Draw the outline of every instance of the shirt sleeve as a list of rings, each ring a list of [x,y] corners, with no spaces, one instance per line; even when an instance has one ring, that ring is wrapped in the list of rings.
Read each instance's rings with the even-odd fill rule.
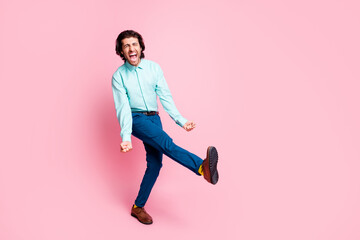
[[[122,139],[122,141],[127,141],[131,142],[132,124],[132,119],[131,110],[127,93],[125,88],[124,88],[122,80],[118,73],[115,73],[112,78],[112,88],[114,100],[115,105],[116,113],[121,129],[120,135]]]
[[[182,117],[175,105],[171,93],[169,89],[162,71],[160,67],[159,66],[157,73],[157,79],[158,79],[155,90],[157,95],[158,95],[161,103],[165,110],[170,116],[178,125],[182,127],[187,121],[188,120],[183,117]]]

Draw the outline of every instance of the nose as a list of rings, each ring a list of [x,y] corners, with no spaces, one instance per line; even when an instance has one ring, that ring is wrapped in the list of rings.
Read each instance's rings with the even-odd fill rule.
[[[134,46],[130,45],[130,46],[129,50],[132,51],[134,50]]]

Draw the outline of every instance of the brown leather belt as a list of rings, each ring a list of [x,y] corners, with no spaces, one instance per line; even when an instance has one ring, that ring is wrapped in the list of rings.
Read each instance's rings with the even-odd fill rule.
[[[148,116],[158,115],[160,113],[157,111],[137,111],[132,113],[139,113],[144,114]]]

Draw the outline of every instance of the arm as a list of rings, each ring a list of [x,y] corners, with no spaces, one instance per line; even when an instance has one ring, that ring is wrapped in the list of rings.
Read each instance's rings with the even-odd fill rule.
[[[189,121],[183,117],[181,115],[176,107],[169,89],[162,71],[160,67],[158,68],[157,77],[158,81],[157,82],[155,92],[156,90],[156,93],[159,97],[161,103],[165,110],[175,122],[186,130],[189,131],[195,128],[195,124],[193,121]]]
[[[121,133],[120,133],[122,140],[121,147],[121,151],[126,152],[132,149],[131,143],[132,123],[132,118],[131,111],[127,94],[120,76],[113,75],[112,82],[112,88],[114,100],[115,105],[116,113],[121,129]]]

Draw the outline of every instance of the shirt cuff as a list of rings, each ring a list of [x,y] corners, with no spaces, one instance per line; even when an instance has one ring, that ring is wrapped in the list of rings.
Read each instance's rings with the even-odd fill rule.
[[[124,134],[122,137],[122,141],[125,142],[126,141],[131,142],[131,134]]]
[[[180,118],[175,122],[181,127],[183,127],[188,120],[182,117]]]

